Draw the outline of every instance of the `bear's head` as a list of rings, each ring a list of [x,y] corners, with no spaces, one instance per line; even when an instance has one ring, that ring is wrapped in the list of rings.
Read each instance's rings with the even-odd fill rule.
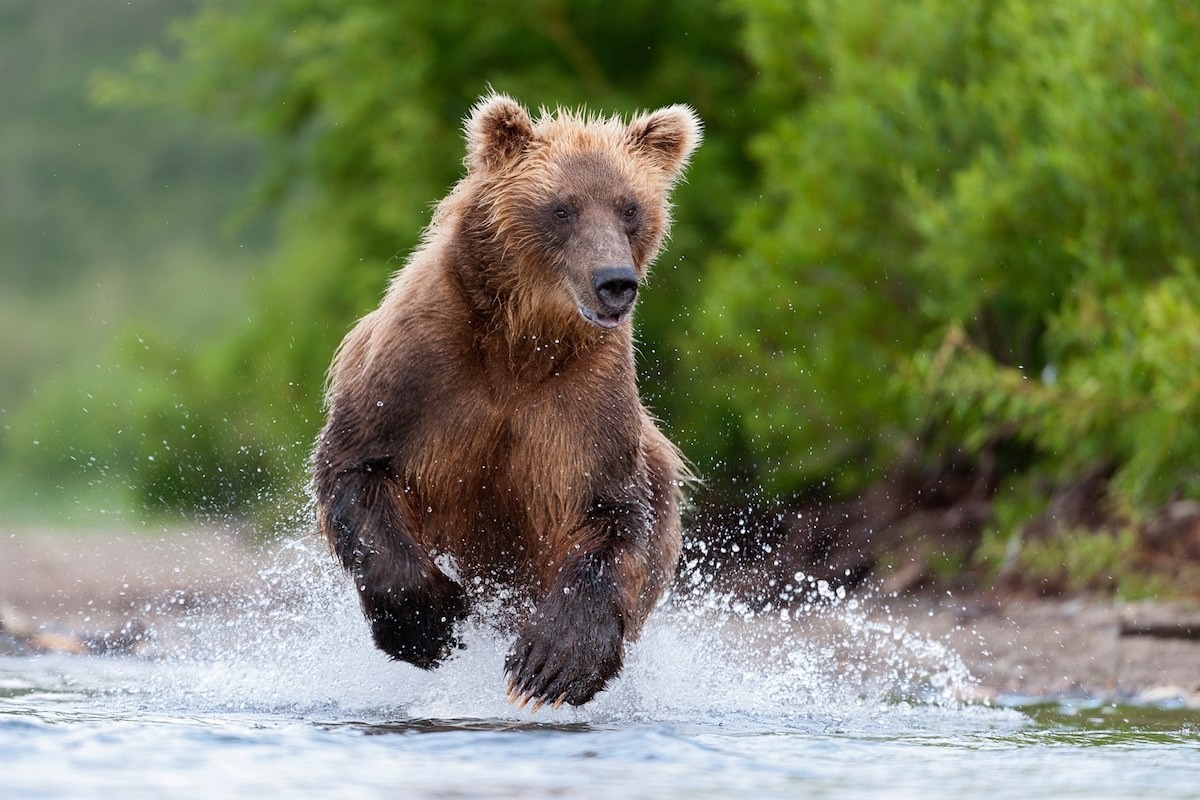
[[[559,335],[594,334],[627,325],[639,288],[670,227],[670,191],[702,137],[702,125],[691,108],[675,104],[625,121],[617,117],[600,118],[573,111],[542,112],[536,122],[522,106],[507,96],[494,94],[479,100],[466,122],[467,174],[456,192],[466,204],[460,225],[474,257],[458,259],[465,283],[480,306],[501,310],[510,332],[552,331]]]

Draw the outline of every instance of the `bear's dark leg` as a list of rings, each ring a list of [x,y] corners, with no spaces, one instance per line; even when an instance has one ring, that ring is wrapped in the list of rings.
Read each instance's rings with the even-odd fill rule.
[[[399,503],[398,487],[386,463],[376,462],[334,473],[317,470],[318,521],[347,572],[352,575],[376,645],[390,656],[429,670],[435,667],[450,654],[456,644],[454,624],[465,616],[467,607],[464,590],[437,567],[426,550],[413,538]]]
[[[570,539],[570,549],[547,593],[521,631],[506,659],[506,670],[510,679],[510,697],[523,703],[535,700],[535,709],[544,703],[580,705],[590,700],[622,668],[624,650],[624,634],[637,605],[645,573],[645,546],[652,522],[649,504],[643,499],[600,500],[594,504],[583,525]]]
[[[635,612],[625,632],[627,640],[632,641],[639,636],[644,623],[656,606],[676,574],[682,545],[682,531],[680,509],[682,499],[681,466],[673,447],[660,435],[657,443],[650,442],[644,452],[650,489],[650,505],[653,510],[653,532],[647,546],[647,572]]]

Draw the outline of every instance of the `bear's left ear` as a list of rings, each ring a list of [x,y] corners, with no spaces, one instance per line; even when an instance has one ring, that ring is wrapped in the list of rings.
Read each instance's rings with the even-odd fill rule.
[[[687,105],[676,104],[636,117],[628,126],[627,139],[632,149],[648,158],[674,178],[681,173],[691,154],[701,143],[703,136],[703,125],[696,113]]]
[[[467,164],[470,171],[485,172],[499,169],[519,159],[534,136],[533,124],[527,111],[513,99],[505,95],[493,93],[480,99],[473,108],[465,124],[467,147]]]

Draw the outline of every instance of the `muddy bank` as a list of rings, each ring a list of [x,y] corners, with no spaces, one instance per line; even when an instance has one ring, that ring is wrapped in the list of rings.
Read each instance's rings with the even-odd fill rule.
[[[228,596],[253,581],[259,570],[259,559],[245,537],[233,528],[197,528],[175,531],[149,530],[140,531],[110,530],[63,531],[0,526],[0,601],[36,622],[74,626],[86,622],[109,622],[128,613],[165,604],[188,604],[208,598]]]
[[[979,682],[976,699],[1082,699],[1184,704],[1200,708],[1200,608],[1193,604],[1153,602],[1123,603],[1096,596],[1051,599],[992,593],[954,596],[920,594],[864,601],[868,616],[898,619],[908,631],[944,642],[956,652]],[[155,617],[177,613],[195,603],[236,602],[261,589],[260,570],[270,561],[269,553],[232,529],[125,532],[69,532],[0,527],[0,623],[9,653],[19,649],[138,650],[138,625],[153,632]],[[838,638],[837,621],[832,617],[816,635]]]
[[[1010,702],[1023,698],[1098,700],[1144,703],[1179,703],[1200,708],[1200,643],[1193,635],[1200,625],[1200,609],[1185,603],[1146,602],[1126,603],[1103,597],[1045,598],[988,595],[958,598],[918,596],[897,602],[908,628],[949,644],[980,681],[978,698]]]

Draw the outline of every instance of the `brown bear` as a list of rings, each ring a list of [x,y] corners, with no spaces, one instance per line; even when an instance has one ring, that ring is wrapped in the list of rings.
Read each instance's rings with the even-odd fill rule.
[[[506,658],[510,701],[580,705],[591,699],[622,667],[624,640],[634,640],[672,577],[679,558],[681,485],[690,477],[680,453],[657,428],[637,393],[631,314],[634,301],[670,225],[669,193],[701,139],[701,124],[691,109],[677,104],[625,121],[572,111],[542,112],[535,123],[523,106],[497,93],[479,100],[466,122],[466,174],[437,208],[421,244],[391,283],[381,305],[349,332],[335,355],[328,385],[328,418],[313,455],[318,524],[355,584],[376,645],[392,657],[433,669],[457,647],[456,626],[471,602],[502,593],[514,599],[516,640]]]

